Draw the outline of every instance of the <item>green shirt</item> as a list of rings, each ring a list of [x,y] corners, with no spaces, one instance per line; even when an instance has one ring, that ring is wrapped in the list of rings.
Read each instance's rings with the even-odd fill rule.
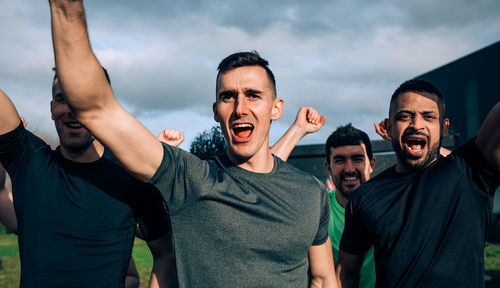
[[[344,220],[345,210],[338,202],[335,197],[335,189],[328,191],[330,199],[330,219],[328,228],[328,232],[330,236],[332,244],[334,260],[336,264],[338,260],[339,246],[340,241],[344,228]],[[375,273],[374,251],[373,247],[366,253],[363,265],[361,271],[360,278],[359,287],[375,287],[376,274]]]

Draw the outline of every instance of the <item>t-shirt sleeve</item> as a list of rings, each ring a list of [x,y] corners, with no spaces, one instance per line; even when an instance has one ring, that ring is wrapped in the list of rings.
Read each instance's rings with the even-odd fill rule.
[[[141,183],[138,204],[134,212],[137,221],[141,230],[144,240],[149,241],[157,240],[158,239],[169,232],[171,228],[169,217],[166,210],[166,206],[162,196],[158,190],[152,184],[146,183]]]
[[[328,232],[328,228],[330,216],[329,198],[327,190],[322,183],[317,180],[319,184],[321,191],[321,214],[319,226],[318,231],[312,245],[319,245],[323,244],[327,240],[329,235]]]
[[[165,201],[169,213],[172,214],[188,205],[197,199],[200,194],[200,183],[206,183],[211,181],[209,178],[213,177],[209,164],[205,161],[200,159],[194,155],[179,148],[163,143],[164,151],[164,155],[161,163],[154,176],[148,182],[152,184],[159,190]]]
[[[473,138],[452,152],[452,156],[457,158],[457,163],[464,172],[464,174],[476,184],[478,188],[492,196],[494,196],[496,190],[500,183],[500,173],[491,166],[477,146],[475,142],[475,138]]]
[[[27,163],[33,154],[38,148],[48,146],[46,143],[25,129],[21,123],[17,128],[7,133],[0,136],[0,161],[11,177],[16,175],[18,171],[23,171],[22,167]]]
[[[370,241],[370,237],[367,232],[359,213],[356,208],[356,201],[349,201],[346,207],[345,212],[345,224],[342,236],[340,242],[339,246],[339,250],[342,250],[348,253],[357,255],[365,253],[372,245]]]

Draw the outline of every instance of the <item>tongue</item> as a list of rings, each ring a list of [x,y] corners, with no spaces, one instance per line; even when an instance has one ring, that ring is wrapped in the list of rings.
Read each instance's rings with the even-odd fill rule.
[[[249,137],[252,131],[251,129],[237,129],[235,132],[236,136],[240,138],[245,138]]]
[[[421,145],[419,144],[412,144],[411,147],[412,150],[421,150]]]

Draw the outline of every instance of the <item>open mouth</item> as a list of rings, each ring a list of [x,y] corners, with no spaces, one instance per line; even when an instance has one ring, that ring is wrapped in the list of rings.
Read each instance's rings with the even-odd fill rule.
[[[236,140],[239,142],[243,142],[248,141],[253,131],[254,127],[252,124],[248,123],[237,123],[239,124],[235,124],[232,126],[232,130]]]
[[[353,186],[358,185],[358,184],[360,180],[360,176],[357,174],[345,174],[343,175],[342,176],[342,182],[343,182],[345,186]]]
[[[427,143],[427,139],[425,136],[419,135],[410,135],[406,137],[405,138],[404,145],[406,149],[410,154],[414,156],[418,156],[422,155]]]
[[[64,125],[69,128],[74,129],[79,129],[84,127],[80,124],[81,123],[74,121],[70,121],[72,122],[65,122]]]

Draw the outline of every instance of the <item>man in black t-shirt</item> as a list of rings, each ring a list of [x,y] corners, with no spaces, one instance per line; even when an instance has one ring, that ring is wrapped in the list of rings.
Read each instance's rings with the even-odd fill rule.
[[[401,85],[392,96],[388,119],[384,120],[381,128],[390,137],[397,156],[397,164],[383,172],[354,191],[346,208],[345,227],[341,241],[337,272],[344,287],[357,287],[363,255],[372,245],[375,249],[376,275],[376,287],[484,287],[483,273],[485,236],[491,217],[492,200],[500,179],[500,102],[494,106],[485,120],[477,136],[445,157],[439,155],[441,140],[446,134],[450,122],[445,117],[445,104],[440,91],[431,83],[420,80],[409,80]]]
[[[11,177],[15,211],[17,216],[21,267],[21,287],[125,287],[125,278],[129,264],[137,223],[152,252],[154,260],[152,280],[163,285],[176,278],[167,279],[167,274],[175,276],[170,239],[168,238],[170,226],[161,195],[153,186],[137,180],[118,164],[116,160],[73,116],[65,102],[59,81],[55,76],[52,91],[51,112],[59,138],[60,146],[54,151],[43,141],[24,128],[14,106],[6,95],[0,90],[0,160]]]

